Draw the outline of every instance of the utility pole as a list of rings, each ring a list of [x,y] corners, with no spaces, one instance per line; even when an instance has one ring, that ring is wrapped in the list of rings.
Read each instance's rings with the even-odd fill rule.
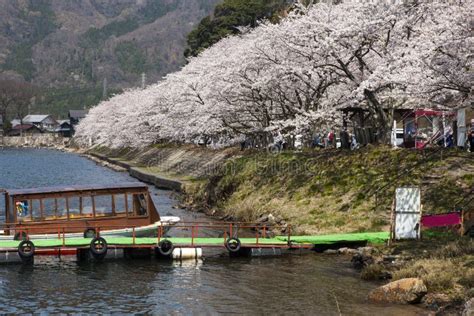
[[[144,89],[146,85],[146,74],[143,72],[141,75],[141,88]]]
[[[37,97],[33,96],[30,103],[28,103],[28,110],[27,114],[30,115],[31,113],[31,106],[32,104],[34,108],[36,104],[36,98]]]
[[[107,97],[107,79],[108,78],[104,77],[103,84],[103,94],[102,98],[104,101]]]

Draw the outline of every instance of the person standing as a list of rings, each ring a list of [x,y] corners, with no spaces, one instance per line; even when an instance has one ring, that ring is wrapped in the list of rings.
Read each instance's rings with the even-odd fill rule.
[[[330,131],[328,134],[328,147],[335,147],[333,146],[334,144],[334,136],[335,136],[333,132],[334,131]]]
[[[467,144],[469,148],[469,150],[472,154],[474,151],[474,125],[471,124],[471,126],[468,135],[468,140]]]

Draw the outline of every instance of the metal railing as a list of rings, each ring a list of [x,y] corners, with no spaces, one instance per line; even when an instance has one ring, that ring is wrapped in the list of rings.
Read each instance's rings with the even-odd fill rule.
[[[286,231],[281,235],[286,237],[286,246],[293,247],[291,240],[292,232],[291,225],[270,225],[258,223],[246,222],[181,222],[173,225],[160,224],[156,228],[156,232],[150,237],[138,237],[139,228],[143,228],[143,226],[133,225],[126,227],[122,225],[91,225],[86,227],[77,225],[59,225],[54,228],[41,226],[27,227],[20,225],[4,224],[0,225],[0,229],[4,229],[5,235],[12,236],[12,240],[16,236],[18,241],[24,239],[29,240],[54,239],[62,241],[62,247],[67,247],[67,239],[84,238],[76,236],[68,236],[68,234],[82,234],[89,230],[94,230],[94,237],[101,237],[103,233],[108,232],[111,234],[118,233],[110,238],[120,237],[131,238],[131,246],[139,246],[140,244],[150,245],[153,243],[138,243],[139,238],[155,239],[157,245],[162,240],[173,238],[187,238],[190,242],[185,244],[192,247],[199,246],[205,246],[209,247],[216,246],[223,247],[229,238],[239,238],[239,231],[245,231],[246,238],[254,238],[256,242],[246,244],[258,246],[275,246],[277,243],[265,242],[262,240],[271,240],[272,231]],[[175,237],[166,236],[165,232],[170,229],[181,231],[190,231],[189,236]],[[222,244],[210,244],[200,243],[200,238],[222,238]],[[206,234],[219,232],[223,232],[222,236],[215,237],[205,236],[201,235],[204,230]],[[283,246],[284,239],[277,246]],[[130,236],[123,236],[123,234],[130,234]]]

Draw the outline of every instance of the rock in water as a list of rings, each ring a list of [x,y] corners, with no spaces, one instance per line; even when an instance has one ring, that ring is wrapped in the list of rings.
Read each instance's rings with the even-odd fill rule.
[[[422,280],[417,278],[405,278],[392,282],[373,290],[369,294],[369,300],[376,302],[393,303],[412,304],[419,303],[423,297],[427,293],[427,289]]]
[[[354,268],[359,270],[374,263],[374,261],[373,257],[359,253],[357,253],[352,257],[351,262],[352,263]]]

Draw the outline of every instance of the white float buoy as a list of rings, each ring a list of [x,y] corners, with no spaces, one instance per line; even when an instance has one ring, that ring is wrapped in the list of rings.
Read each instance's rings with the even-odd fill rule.
[[[198,259],[202,257],[202,248],[186,248],[178,247],[174,249],[172,253],[172,258],[178,260],[194,259]]]

